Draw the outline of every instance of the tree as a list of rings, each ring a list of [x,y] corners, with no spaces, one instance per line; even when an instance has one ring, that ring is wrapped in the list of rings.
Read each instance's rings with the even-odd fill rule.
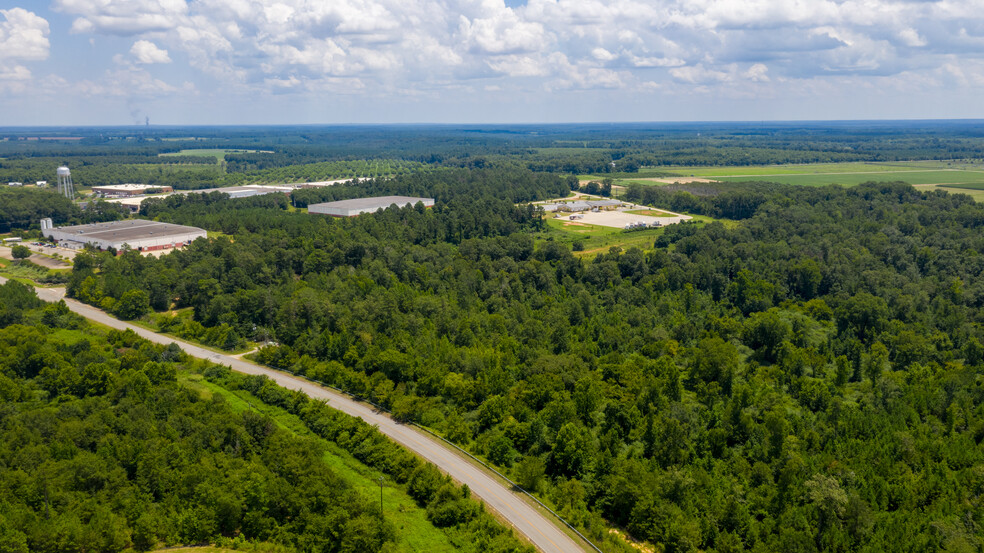
[[[546,466],[541,458],[534,456],[526,456],[516,467],[516,477],[518,484],[528,491],[534,492],[538,491],[541,482],[544,476]]]
[[[580,476],[586,474],[590,469],[593,456],[591,440],[586,430],[574,423],[567,423],[558,432],[551,456],[551,462],[554,473],[567,476]]]
[[[15,245],[11,248],[12,257],[16,260],[20,260],[29,258],[32,254],[31,250],[27,247],[19,244]]]
[[[116,316],[124,320],[131,320],[136,319],[142,316],[150,310],[150,304],[148,294],[140,289],[133,289],[124,293],[120,300],[115,304],[113,309]]]

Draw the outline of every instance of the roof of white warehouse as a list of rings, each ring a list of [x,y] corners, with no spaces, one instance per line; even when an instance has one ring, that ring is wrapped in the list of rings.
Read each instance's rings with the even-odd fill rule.
[[[589,206],[596,207],[614,207],[621,206],[622,202],[618,200],[610,199],[605,200],[589,200],[586,202]]]
[[[90,243],[104,249],[110,248],[121,249],[124,244],[135,249],[140,249],[189,243],[199,237],[207,237],[206,231],[195,227],[138,219],[131,219],[111,222],[52,228],[41,231],[44,235],[58,241],[74,242],[83,244]]]
[[[317,213],[335,216],[353,216],[365,213],[373,213],[380,209],[385,209],[393,205],[401,207],[408,205],[414,205],[420,202],[426,207],[432,207],[435,200],[431,198],[398,196],[382,196],[384,197],[361,198],[314,204],[308,206],[309,213]]]

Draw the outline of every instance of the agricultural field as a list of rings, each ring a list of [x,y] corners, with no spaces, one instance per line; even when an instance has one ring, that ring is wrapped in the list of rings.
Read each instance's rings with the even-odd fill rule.
[[[915,161],[911,162],[860,162],[793,164],[757,166],[673,167],[664,167],[659,170],[684,176],[703,177],[777,176],[815,174],[819,175],[832,174],[877,174],[916,171],[959,169],[972,168],[964,163],[957,163],[934,161]]]
[[[900,181],[915,185],[961,185],[984,184],[984,171],[946,170],[934,171],[909,171],[866,173],[815,174],[786,175],[778,176],[750,176],[718,177],[714,179],[726,182],[736,182],[765,180],[784,184],[810,186],[824,186],[832,184],[847,186],[855,186],[864,182],[877,181]]]
[[[211,149],[203,148],[201,149],[184,149],[177,152],[161,153],[160,157],[190,156],[199,157],[211,157],[216,159],[217,163],[224,161],[226,154],[235,153],[271,153],[273,152],[241,149]]]
[[[971,196],[975,201],[984,202],[984,184],[976,183],[978,184],[968,184],[944,186],[932,184],[928,185],[915,185],[915,188],[925,191],[937,189],[945,191],[951,194],[965,194]]]
[[[765,181],[804,186],[824,186],[832,184],[852,186],[871,181],[897,181],[926,186],[933,185],[961,187],[984,186],[984,165],[958,162],[919,161],[915,162],[870,163],[853,162],[739,167],[732,166],[718,167],[673,167],[661,168],[660,173],[651,177],[648,170],[641,170],[638,175],[623,175],[614,181],[619,185],[635,184],[658,185],[680,182],[704,182],[709,181],[732,182]],[[670,172],[680,177],[666,176],[664,172]]]

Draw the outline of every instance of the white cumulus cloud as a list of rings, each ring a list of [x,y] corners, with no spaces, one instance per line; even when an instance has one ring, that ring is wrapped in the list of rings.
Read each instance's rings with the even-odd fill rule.
[[[0,13],[4,19],[0,24],[0,60],[43,60],[48,58],[50,46],[48,36],[50,31],[48,22],[44,18],[22,8],[0,10]]]
[[[171,63],[168,51],[160,48],[152,42],[145,40],[138,40],[132,46],[130,51],[137,63],[144,64]]]
[[[48,59],[50,47],[48,36],[50,31],[47,20],[22,8],[0,10],[3,20],[0,24],[0,90],[24,91],[32,78],[31,70],[22,62],[39,61]]]

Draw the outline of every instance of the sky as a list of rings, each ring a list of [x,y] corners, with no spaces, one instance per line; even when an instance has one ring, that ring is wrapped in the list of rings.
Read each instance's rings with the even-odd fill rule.
[[[0,0],[0,126],[171,124],[509,123],[984,118],[984,0],[336,0]]]

